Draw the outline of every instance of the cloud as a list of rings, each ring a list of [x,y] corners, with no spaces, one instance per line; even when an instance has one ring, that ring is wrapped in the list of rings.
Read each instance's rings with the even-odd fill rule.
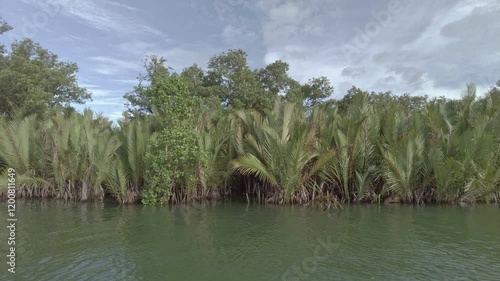
[[[101,74],[108,75],[114,75],[125,72],[129,71],[134,70],[138,72],[142,71],[142,61],[140,60],[118,59],[118,58],[103,56],[95,56],[93,57],[89,57],[88,59],[95,63],[93,67],[93,71]]]
[[[107,4],[118,7],[131,11],[141,11],[141,10],[135,7],[130,6],[122,3],[112,1],[108,1],[110,2],[107,2]]]
[[[252,43],[258,39],[258,35],[254,32],[249,30],[245,27],[236,27],[232,25],[226,25],[223,30],[222,35],[223,38],[227,45],[228,44],[233,46],[235,45],[238,47]]]
[[[138,81],[137,79],[115,79],[112,81],[119,83],[130,85],[130,84],[135,85],[139,82]]]
[[[345,77],[357,78],[366,73],[366,71],[364,67],[362,66],[358,67],[354,66],[350,66],[346,67],[342,70],[341,75]]]
[[[267,6],[267,17],[262,27],[262,31],[265,43],[270,44],[277,44],[281,45],[296,42],[305,38],[310,37],[321,36],[325,26],[321,24],[322,16],[317,16],[320,11],[321,7],[318,0],[312,1],[288,1],[277,4],[273,7]]]
[[[87,103],[89,105],[103,105],[122,106],[124,103],[125,105],[125,100],[123,98],[119,97],[109,97],[105,98],[101,97],[100,98]]]
[[[498,49],[500,45],[500,22],[498,18],[500,11],[500,1],[473,0],[413,1],[393,0],[387,1],[375,0],[363,6],[359,1],[343,1],[315,0],[310,4],[301,0],[257,2],[267,15],[261,26],[266,52],[264,63],[280,58],[290,63],[290,73],[297,79],[303,79],[307,77],[325,75],[331,79],[336,89],[335,97],[342,96],[351,85],[356,85],[365,89],[379,91],[392,90],[397,94],[403,93],[426,94],[433,96],[445,95],[458,98],[465,83],[472,80],[492,81],[488,73],[500,73],[500,57]],[[360,32],[366,33],[367,26],[376,31],[368,34],[365,46],[356,50],[355,56],[346,59],[342,47],[357,37]],[[401,11],[392,15],[385,23],[374,15],[387,11],[391,1],[398,1],[401,6]],[[377,29],[372,28],[378,23]]]
[[[113,89],[106,89],[102,88],[102,86],[94,84],[90,84],[80,83],[80,86],[85,88],[91,92],[92,92],[93,96],[93,98],[98,98],[98,100],[94,99],[92,103],[96,104],[96,102],[106,99],[121,99],[122,96],[125,91]]]
[[[142,70],[142,62],[145,57],[149,55],[156,55],[164,57],[167,61],[166,65],[173,68],[176,71],[182,71],[182,69],[196,63],[202,66],[206,64],[211,56],[224,50],[222,47],[214,46],[206,43],[186,44],[174,44],[170,41],[158,41],[148,42],[137,40],[132,40],[134,41],[125,42],[118,45],[118,49],[136,58],[141,59],[141,72]],[[122,61],[114,63],[117,64],[123,63],[130,66],[128,61],[124,62]]]
[[[99,87],[98,85],[94,84],[80,83],[79,85],[82,87],[89,89],[91,88],[95,88]]]
[[[93,0],[83,0],[79,1],[73,0],[52,0],[48,2],[41,0],[22,0],[25,2],[35,6],[43,10],[47,11],[51,10],[52,13],[61,14],[69,18],[74,18],[96,29],[108,32],[117,32],[121,34],[150,34],[158,36],[166,36],[163,32],[155,28],[145,24],[137,17],[137,13],[138,9],[127,5],[115,2],[104,2]],[[116,8],[123,10],[119,13]],[[110,6],[115,8],[115,9],[110,9]]]
[[[312,77],[327,76],[335,88],[335,98],[341,98],[352,85],[371,91],[392,91],[396,94],[409,93],[436,96],[458,97],[466,82],[477,82],[480,93],[500,79],[500,20],[500,0],[370,0],[230,0],[141,3],[129,1],[67,0],[21,0],[40,11],[57,11],[52,30],[37,38],[45,41],[50,49],[56,44],[56,52],[81,66],[80,75],[95,93],[96,100],[101,98],[117,98],[99,101],[106,104],[116,102],[116,105],[94,105],[109,112],[122,108],[117,97],[137,83],[134,78],[143,71],[143,61],[146,55],[160,55],[167,59],[167,64],[178,72],[195,62],[204,68],[210,57],[232,48],[242,48],[247,52],[250,65],[257,68],[280,59],[290,63],[290,75],[303,83]],[[355,50],[353,57],[346,57],[344,47],[360,36],[360,32],[369,37],[365,44]],[[17,25],[14,11],[30,11],[29,7],[8,0],[6,11],[12,11],[12,23]],[[401,12],[390,14],[390,19],[384,20],[379,17],[396,1],[401,5]],[[8,40],[15,35],[16,29],[6,34]],[[56,22],[66,28],[59,31]],[[92,28],[85,28],[76,22]]]

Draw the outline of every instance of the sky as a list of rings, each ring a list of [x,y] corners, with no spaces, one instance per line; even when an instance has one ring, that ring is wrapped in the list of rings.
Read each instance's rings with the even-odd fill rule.
[[[15,29],[0,36],[0,42],[7,44],[27,36],[60,56],[61,60],[76,62],[80,68],[78,75],[79,83],[93,93],[93,101],[84,105],[116,120],[126,108],[123,95],[138,83],[137,76],[142,72],[145,55],[159,55],[165,57],[168,65],[178,72],[195,63],[206,69],[209,58],[230,49],[241,48],[247,52],[249,64],[252,68],[259,68],[280,58],[290,64],[290,76],[304,83],[312,77],[327,76],[335,88],[332,98],[341,98],[352,85],[371,91],[391,91],[396,94],[410,93],[416,95],[442,96],[459,98],[467,82],[476,82],[480,94],[500,79],[500,0],[254,0],[176,0],[164,1],[142,0],[0,0],[0,15]]]

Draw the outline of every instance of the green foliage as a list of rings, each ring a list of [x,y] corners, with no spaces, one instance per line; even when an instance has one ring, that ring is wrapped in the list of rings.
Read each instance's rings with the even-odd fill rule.
[[[236,119],[233,115],[227,115],[214,121],[213,116],[219,113],[207,110],[198,115],[198,126],[197,131],[199,134],[198,143],[203,152],[206,157],[206,168],[203,172],[203,177],[200,177],[200,184],[204,188],[201,197],[208,197],[211,191],[211,197],[218,197],[217,192],[221,192],[226,193],[230,192],[230,184],[234,177],[234,174],[230,164],[237,155],[235,144],[237,143],[236,131],[237,133],[238,123]]]
[[[143,204],[162,204],[169,200],[177,188],[180,192],[180,198],[184,197],[185,193],[189,194],[198,183],[201,176],[201,172],[206,166],[206,157],[199,145],[194,122],[194,113],[197,98],[188,94],[188,87],[182,77],[175,74],[170,76],[157,77],[158,80],[145,90],[151,98],[152,105],[162,109],[163,115],[160,120],[164,127],[157,136],[151,139],[146,157],[146,185],[142,200]]]
[[[19,193],[29,197],[34,196],[54,196],[59,198],[84,200],[104,197],[104,186],[106,179],[106,175],[119,144],[118,140],[110,131],[105,129],[110,125],[106,120],[95,119],[91,111],[87,111],[82,115],[63,116],[60,112],[47,117],[47,121],[35,122],[35,116],[26,117],[20,121],[11,121],[2,125],[0,131],[4,137],[0,140],[2,148],[0,155],[5,161],[8,167],[14,167],[27,182],[21,182]],[[17,129],[14,135],[13,129]]]
[[[247,54],[242,50],[230,50],[226,53],[223,53],[210,59],[208,66],[207,77],[207,86],[213,89],[216,94],[221,100],[223,105],[229,107],[236,109],[244,108],[251,109],[260,109],[267,108],[273,99],[273,97],[264,91],[255,74],[249,67],[246,60]]]
[[[461,99],[436,98],[429,100],[427,96],[394,95],[390,92],[368,92],[353,86],[341,100],[324,101],[334,92],[329,80],[323,77],[313,78],[303,85],[289,77],[287,62],[276,61],[260,69],[250,70],[243,50],[232,50],[213,57],[206,71],[194,64],[177,74],[167,67],[163,58],[152,56],[145,61],[146,74],[139,77],[139,85],[125,96],[130,102],[130,109],[116,127],[110,121],[87,110],[81,114],[66,106],[71,102],[81,102],[88,97],[85,91],[77,86],[74,76],[76,65],[58,62],[57,57],[29,40],[14,43],[11,53],[0,60],[0,108],[5,116],[0,117],[0,175],[5,173],[8,167],[14,167],[18,175],[19,195],[26,197],[54,197],[69,200],[100,200],[109,195],[122,205],[139,201],[148,205],[160,205],[170,202],[184,202],[245,193],[259,201],[287,204],[336,204],[340,202],[468,203],[500,201],[500,81],[483,96],[477,98],[475,85],[467,85]]]
[[[12,28],[12,27],[5,21],[0,17],[0,35],[13,29]],[[5,46],[2,44],[0,44],[0,58],[3,58],[3,54],[5,53]]]
[[[82,103],[91,97],[91,94],[85,89],[78,86],[76,75],[78,68],[75,63],[61,62],[56,55],[43,48],[38,44],[29,39],[26,39],[12,43],[11,50],[7,55],[0,57],[0,114],[10,116],[17,114],[23,116],[34,113],[41,114],[48,110],[63,107],[69,107],[71,103]]]
[[[144,62],[144,67],[146,71],[146,75],[138,75],[139,84],[134,87],[132,91],[125,94],[123,97],[129,101],[128,107],[130,113],[137,113],[141,115],[149,114],[153,112],[152,103],[153,105],[154,92],[150,91],[150,86],[155,86],[158,80],[161,80],[165,76],[169,76],[169,68],[165,66],[166,61],[163,57],[153,56],[148,56]]]
[[[322,102],[334,92],[329,80],[325,77],[313,78],[304,84],[297,82],[288,75],[289,65],[285,62],[279,60],[269,64],[262,68],[253,70],[248,65],[246,52],[240,49],[222,53],[211,58],[206,71],[195,64],[183,70],[180,75],[186,83],[189,95],[200,98],[205,108],[221,111],[221,107],[230,111],[242,109],[255,110],[262,112],[271,109],[275,99],[281,95],[286,97],[288,101],[306,105],[310,107]],[[139,76],[139,85],[124,96],[129,102],[129,112],[137,110],[140,115],[151,114],[153,110],[154,99],[157,91],[153,90],[157,81],[161,81],[163,76],[170,76],[169,68],[165,66],[166,59],[153,56],[148,58],[145,63],[146,75]]]
[[[143,194],[142,203],[149,205],[163,204],[170,200],[176,188],[186,193],[190,193],[198,183],[199,176],[198,169],[206,167],[206,158],[203,151],[199,148],[197,138],[194,132],[190,132],[179,128],[167,129],[159,133],[158,136],[151,139],[146,156],[146,188]]]
[[[131,120],[124,119],[120,123],[120,129],[115,132],[121,144],[116,153],[116,158],[110,168],[108,186],[109,192],[121,203],[132,203],[138,200],[140,197],[141,190],[144,184],[145,164],[145,156],[149,139],[151,135],[151,130],[146,122],[138,118]]]
[[[320,134],[319,137],[323,150],[328,149],[334,149],[335,155],[322,174],[322,178],[329,183],[337,187],[339,192],[344,200],[348,201],[352,200],[361,201],[370,196],[375,191],[369,189],[374,177],[376,171],[373,166],[379,166],[376,149],[380,123],[379,117],[374,114],[373,108],[368,105],[368,94],[361,94],[354,97],[352,101],[352,106],[344,114],[340,115],[337,109],[328,112],[325,108],[317,109],[314,113],[312,117],[315,126],[319,127]]]
[[[296,82],[288,75],[289,67],[288,63],[279,60],[267,65],[263,68],[256,71],[257,78],[260,82],[265,92],[267,92],[271,97],[275,97],[279,94],[285,94]]]
[[[233,168],[245,175],[253,175],[261,181],[278,190],[276,202],[285,202],[302,201],[307,199],[308,187],[313,185],[312,178],[333,155],[330,151],[319,154],[315,148],[315,131],[307,125],[300,108],[291,103],[285,104],[277,99],[274,109],[261,116],[257,113],[253,112],[246,113],[242,112],[237,113],[240,117],[247,133],[241,136],[240,152],[241,156],[233,161]],[[301,191],[302,195],[295,198],[296,193]]]
[[[398,142],[390,147],[386,148],[384,152],[384,162],[383,173],[386,183],[383,192],[390,192],[399,196],[406,202],[414,202],[421,203],[421,197],[413,198],[416,193],[414,190],[420,188],[423,182],[420,176],[424,157],[424,141],[422,136],[417,136],[416,138]]]
[[[186,124],[186,122],[192,122],[194,117],[195,108],[197,105],[197,98],[190,95],[189,94],[187,85],[183,78],[175,74],[170,76],[165,76],[155,83],[146,89],[146,91],[151,97],[151,101],[154,106],[163,110],[165,115],[165,125],[170,126],[187,126],[192,124]]]
[[[321,103],[309,109],[276,97],[273,108],[262,112],[246,110],[220,112],[207,107],[202,97],[189,94],[189,85],[182,76],[171,74],[157,78],[154,84],[143,89],[151,95],[153,113],[143,118],[136,114],[121,120],[118,127],[111,127],[109,121],[88,111],[81,114],[72,111],[47,113],[43,118],[13,116],[14,120],[0,119],[0,174],[5,172],[7,167],[14,167],[18,173],[19,195],[27,197],[53,197],[71,200],[103,199],[108,194],[122,204],[132,203],[142,199],[142,203],[153,205],[219,197],[233,192],[244,192],[267,202],[305,204],[311,202],[334,205],[338,202],[368,202],[379,201],[416,203],[439,202],[449,203],[470,202],[498,202],[500,194],[500,139],[498,135],[500,121],[498,96],[491,92],[477,100],[474,86],[468,86],[461,100],[436,99],[424,102],[422,109],[418,98],[412,107],[405,106],[405,101],[387,94],[374,96],[361,90],[349,97],[348,103]]]
[[[305,106],[310,107],[317,105],[325,99],[329,97],[333,94],[334,89],[327,77],[322,76],[322,77],[310,79],[306,84],[302,85],[296,83],[292,83],[292,87],[287,93],[286,97],[288,101],[295,102],[303,102]]]
[[[0,17],[0,35],[8,31],[12,30],[12,27],[4,20]]]

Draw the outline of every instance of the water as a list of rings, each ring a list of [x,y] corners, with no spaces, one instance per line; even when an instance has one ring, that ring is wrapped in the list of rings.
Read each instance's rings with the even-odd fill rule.
[[[300,207],[252,205],[237,203],[221,203],[214,206],[180,206],[159,208],[138,206],[120,207],[98,203],[86,204],[53,202],[17,203],[17,257],[16,274],[7,273],[7,227],[0,227],[0,248],[4,261],[0,265],[0,280],[210,280],[439,280],[500,280],[500,208],[493,206],[473,206],[469,207],[439,206],[414,207],[352,206],[339,210],[324,210]],[[0,204],[0,222],[6,225],[6,204]]]

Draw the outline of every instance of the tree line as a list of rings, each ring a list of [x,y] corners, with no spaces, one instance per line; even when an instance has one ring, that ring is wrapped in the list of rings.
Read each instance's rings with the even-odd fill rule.
[[[300,83],[289,76],[287,62],[277,61],[255,70],[249,68],[244,50],[230,50],[211,58],[205,70],[195,64],[177,73],[168,67],[164,58],[155,56],[148,57],[145,62],[145,73],[139,77],[138,85],[124,95],[129,107],[117,124],[89,109],[81,113],[72,109],[71,104],[84,103],[92,95],[78,84],[76,78],[77,67],[75,63],[60,62],[57,56],[28,39],[12,43],[10,51],[1,45],[0,70],[0,174],[5,174],[8,167],[16,168],[19,196],[31,198],[57,198],[69,200],[98,200],[112,198],[122,204],[139,202],[150,205],[243,196],[255,201],[282,204],[320,204],[328,206],[351,202],[448,203],[498,202],[500,193],[500,81],[486,93],[478,98],[474,84],[467,84],[461,99],[431,98],[407,94],[395,95],[390,92],[369,92],[353,86],[341,100],[328,99],[334,91],[327,77],[312,78],[307,83]],[[11,29],[5,22],[0,22],[0,33]]]

